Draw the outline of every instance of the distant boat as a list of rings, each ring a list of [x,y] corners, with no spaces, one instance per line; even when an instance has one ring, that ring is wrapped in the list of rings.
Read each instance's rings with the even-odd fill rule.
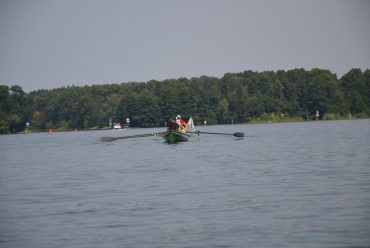
[[[119,124],[121,123],[115,123],[113,127],[113,129],[117,130],[118,129],[122,129],[121,125]]]

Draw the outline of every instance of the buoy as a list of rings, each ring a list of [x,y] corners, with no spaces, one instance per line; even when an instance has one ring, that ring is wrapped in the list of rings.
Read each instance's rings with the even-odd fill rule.
[[[52,135],[53,131],[52,132],[52,128],[49,128],[49,135]]]

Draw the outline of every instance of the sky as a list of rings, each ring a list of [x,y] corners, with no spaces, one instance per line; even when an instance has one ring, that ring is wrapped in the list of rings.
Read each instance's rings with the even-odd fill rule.
[[[221,77],[227,72],[258,71],[272,71],[302,68],[309,70],[313,68],[328,69],[340,77],[353,68],[370,69],[370,1],[365,0],[230,0],[49,0],[0,0],[0,85],[19,85],[27,92],[39,89],[50,89],[74,85],[110,84],[128,82],[146,82],[150,80],[162,80],[171,78],[208,76]]]

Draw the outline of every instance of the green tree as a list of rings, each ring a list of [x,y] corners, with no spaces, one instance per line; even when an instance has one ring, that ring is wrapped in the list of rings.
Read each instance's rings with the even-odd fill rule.
[[[33,114],[31,122],[31,125],[33,129],[37,129],[38,130],[42,128],[42,116],[41,112],[37,111],[36,110]]]
[[[16,114],[13,114],[9,116],[8,119],[9,126],[11,131],[15,133],[21,130],[22,130],[22,129],[21,125],[22,121],[21,117]]]
[[[310,73],[308,80],[307,99],[307,107],[309,112],[313,115],[318,111],[320,112],[320,118],[324,115],[329,112],[334,112],[338,113],[340,112],[344,112],[344,101],[343,96],[339,93],[337,80],[335,75],[329,71],[325,70],[313,69]]]
[[[366,83],[366,79],[364,75],[360,69],[353,69],[346,73],[340,80],[340,85],[341,89],[344,94],[344,97],[349,110],[352,114],[369,113],[369,110],[367,105],[368,93],[369,91],[368,86]]]
[[[11,105],[9,91],[9,87],[7,86],[0,86],[0,119],[4,119],[3,120],[7,117],[10,112],[11,114]]]

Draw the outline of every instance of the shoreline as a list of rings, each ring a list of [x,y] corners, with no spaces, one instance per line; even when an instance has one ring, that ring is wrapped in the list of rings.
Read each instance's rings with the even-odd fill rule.
[[[244,123],[230,124],[232,123],[224,124],[214,124],[217,125],[247,125],[268,124],[291,123],[307,122],[325,121],[352,121],[370,119],[370,118],[354,118],[350,119],[348,118],[344,118],[325,120],[301,120],[293,118],[285,118],[287,119],[279,120],[258,120],[254,119],[248,122]],[[103,131],[107,130],[118,131],[123,131],[127,129],[140,129],[140,127],[134,127],[124,128],[116,130],[112,128],[108,127],[104,127],[102,128],[78,129],[79,130],[73,129],[67,129],[63,130],[53,129],[52,132],[59,132],[57,133],[64,132],[76,132],[97,131]],[[50,131],[48,130],[37,130],[33,131],[27,131],[29,132],[24,131],[15,133],[1,134],[2,135],[24,134],[41,133],[47,133]],[[164,128],[162,127],[150,127],[153,128]],[[204,125],[198,125],[196,126],[200,126],[204,127]],[[213,125],[206,125],[209,126],[215,126]]]

